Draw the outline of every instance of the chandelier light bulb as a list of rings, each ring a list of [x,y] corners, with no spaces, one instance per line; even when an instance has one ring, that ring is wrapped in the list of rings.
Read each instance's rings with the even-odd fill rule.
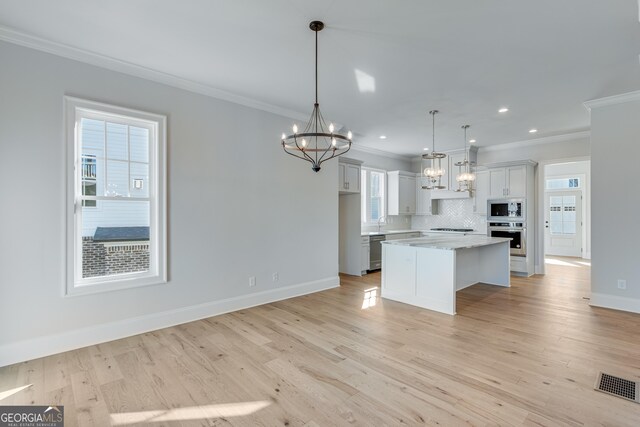
[[[296,124],[294,124],[292,128],[293,130],[293,132],[294,134],[298,132],[298,128]]]
[[[333,133],[334,131],[334,127],[333,123],[330,123],[329,128],[330,133]]]
[[[337,142],[335,138],[333,138],[332,141],[332,146],[334,146],[334,148],[337,144]]]
[[[350,141],[352,139],[352,135],[353,136],[351,131],[349,131],[347,135],[347,137]]]
[[[282,133],[282,138],[281,136],[282,140],[284,140],[286,139],[286,137],[285,133]]]
[[[308,142],[304,139],[302,139],[301,144],[303,148],[306,147],[307,143]]]

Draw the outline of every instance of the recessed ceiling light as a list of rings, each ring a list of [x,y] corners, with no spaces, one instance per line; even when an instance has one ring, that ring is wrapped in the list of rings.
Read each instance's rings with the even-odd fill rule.
[[[536,133],[538,130],[534,128],[533,128],[529,130],[529,133]]]
[[[475,143],[476,141],[476,139],[471,139],[470,138],[469,143]]]
[[[379,138],[380,139],[382,140],[387,139],[387,136],[385,135],[380,135]]]
[[[505,107],[503,107],[499,109],[498,112],[501,113],[505,113],[509,111],[509,109]]]

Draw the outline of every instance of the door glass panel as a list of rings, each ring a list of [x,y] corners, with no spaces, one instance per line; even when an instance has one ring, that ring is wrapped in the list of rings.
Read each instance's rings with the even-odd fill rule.
[[[577,197],[574,195],[568,195],[566,196],[553,196],[549,197],[549,229],[551,234],[562,235],[571,235],[576,234],[576,209]]]
[[[568,235],[572,235],[576,233],[576,222],[563,222],[563,234]]]

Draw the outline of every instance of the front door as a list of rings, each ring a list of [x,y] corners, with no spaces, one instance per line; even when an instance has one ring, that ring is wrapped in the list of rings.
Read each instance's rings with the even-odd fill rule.
[[[557,192],[547,192],[545,204],[546,209],[545,218],[545,253],[548,255],[582,257],[582,203],[580,191],[561,191]]]

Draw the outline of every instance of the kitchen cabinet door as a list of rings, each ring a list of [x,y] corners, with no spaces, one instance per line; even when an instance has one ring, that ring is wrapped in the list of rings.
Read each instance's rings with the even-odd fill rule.
[[[506,168],[507,186],[507,197],[526,197],[526,166],[522,166],[518,166],[510,167]]]
[[[387,187],[388,191],[387,204],[387,215],[399,215],[414,214],[416,207],[416,179],[413,173],[398,171],[389,171],[387,174]]]
[[[342,163],[339,163],[338,166],[339,173],[338,188],[339,191],[342,192],[346,191],[346,183],[345,179],[346,175],[346,164]]]
[[[349,163],[339,162],[338,166],[339,174],[339,179],[338,186],[339,192],[344,193],[360,193],[361,169],[359,165]]]
[[[474,212],[477,214],[486,215],[487,211],[487,201],[489,197],[490,190],[489,185],[489,171],[482,171],[476,172],[475,191],[474,208]]]
[[[506,197],[506,170],[503,168],[498,168],[496,169],[490,169],[488,173],[489,173],[489,198],[499,198]]]
[[[362,244],[361,251],[361,270],[363,273],[370,269],[370,247],[369,243],[365,243],[367,244]]]
[[[405,176],[400,176],[399,182],[400,184],[400,214],[414,214],[416,211],[416,196],[415,191],[416,181],[415,177]]]

